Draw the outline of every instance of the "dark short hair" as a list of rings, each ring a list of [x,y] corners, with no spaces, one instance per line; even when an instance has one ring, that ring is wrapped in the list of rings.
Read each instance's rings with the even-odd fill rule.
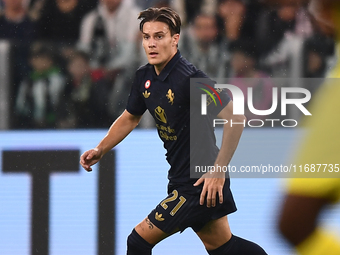
[[[169,27],[171,35],[178,34],[180,34],[181,21],[180,17],[177,12],[168,7],[154,8],[156,7],[151,7],[141,12],[137,18],[141,20],[140,25],[140,31],[144,32],[143,31],[143,27],[146,22],[155,21],[166,23]]]

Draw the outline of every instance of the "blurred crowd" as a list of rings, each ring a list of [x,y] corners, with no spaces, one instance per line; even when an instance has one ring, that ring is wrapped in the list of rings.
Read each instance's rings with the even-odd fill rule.
[[[270,78],[311,78],[324,77],[334,61],[334,41],[325,28],[321,26],[309,15],[307,5],[302,2],[291,4],[273,4],[273,1],[248,0],[0,0],[0,39],[9,41],[11,48],[10,70],[11,116],[10,127],[16,129],[63,128],[107,128],[112,122],[124,110],[132,82],[135,70],[147,61],[143,52],[137,17],[140,11],[151,6],[170,6],[180,13],[183,23],[179,48],[182,55],[212,78],[227,78],[246,92],[246,87],[253,86],[254,106],[258,110],[271,108],[272,87],[276,84]],[[250,84],[243,84],[247,78],[252,78]]]

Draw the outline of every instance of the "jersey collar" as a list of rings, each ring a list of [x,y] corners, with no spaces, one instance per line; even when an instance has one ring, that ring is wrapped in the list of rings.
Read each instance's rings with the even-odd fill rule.
[[[181,58],[181,55],[178,49],[177,52],[173,57],[167,64],[160,73],[157,77],[159,79],[162,81],[163,81],[167,78],[171,71],[174,67],[179,59]]]

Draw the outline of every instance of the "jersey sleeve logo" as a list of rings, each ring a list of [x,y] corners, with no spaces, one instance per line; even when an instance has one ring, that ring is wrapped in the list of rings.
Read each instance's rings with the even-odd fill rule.
[[[155,219],[158,221],[163,221],[166,219],[162,218],[162,214],[159,214],[157,211],[155,214]]]
[[[146,90],[144,90],[146,91],[142,93],[144,97],[144,98],[148,98],[149,97],[151,93]]]
[[[175,95],[174,97],[174,94],[171,89],[169,89],[166,96],[169,100],[169,104],[170,102],[172,106],[173,104]]]
[[[159,106],[155,109],[155,115],[156,119],[157,119],[162,122],[165,123],[167,123],[167,119],[164,109]]]
[[[150,87],[151,83],[150,79],[149,81],[148,79],[145,83],[145,88],[148,89]]]

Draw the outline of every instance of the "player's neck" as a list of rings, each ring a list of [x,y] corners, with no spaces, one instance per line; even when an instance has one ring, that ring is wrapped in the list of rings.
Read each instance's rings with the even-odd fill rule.
[[[166,66],[174,56],[177,52],[177,48],[176,51],[172,53],[172,55],[164,62],[159,64],[155,64],[154,67],[154,69],[157,75],[159,75],[161,72]]]

